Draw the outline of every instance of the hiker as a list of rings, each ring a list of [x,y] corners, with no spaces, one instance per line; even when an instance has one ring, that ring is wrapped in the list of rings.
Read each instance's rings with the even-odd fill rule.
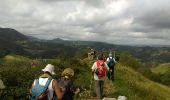
[[[74,75],[74,70],[70,68],[66,68],[66,70],[65,68],[61,75],[62,76],[58,81],[59,87],[63,90],[64,88],[65,92],[63,98],[63,100],[73,100],[73,98],[74,94],[78,94],[80,91],[79,87],[78,89],[75,90],[77,91],[74,91],[73,82],[71,79]]]
[[[103,53],[101,54],[99,54],[97,58],[97,59],[96,63],[95,61],[92,67],[92,72],[94,76],[95,84],[96,91],[97,97],[99,100],[101,100],[103,96],[104,81],[105,80],[107,76],[106,75],[106,70],[110,71],[109,70],[109,67],[107,65],[104,61]]]
[[[108,67],[109,65],[110,72],[108,74],[108,78],[113,81],[114,81],[114,68],[116,61],[114,57],[112,57],[112,53],[109,53],[109,57],[108,57],[106,62],[107,62]]]
[[[104,62],[106,62],[106,57],[104,53],[102,53]]]
[[[96,50],[94,50],[93,54],[94,56],[93,55],[93,60],[96,60]]]
[[[96,58],[96,51],[94,49],[90,49],[90,52],[88,52],[88,59],[91,60],[95,60]]]
[[[39,78],[35,79],[30,90],[30,95],[31,93],[30,99],[33,100],[61,100],[63,96],[63,94],[58,84],[57,80],[53,79],[52,76],[53,75],[55,74],[54,70],[54,66],[50,64],[47,64],[45,68],[41,70],[44,72],[43,73]]]

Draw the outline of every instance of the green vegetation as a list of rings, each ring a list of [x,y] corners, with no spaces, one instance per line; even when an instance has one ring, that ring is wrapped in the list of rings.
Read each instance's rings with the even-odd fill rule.
[[[90,85],[92,76],[90,66],[91,68],[92,63],[87,59],[82,60],[77,58],[68,58],[62,57],[54,59],[31,59],[24,57],[16,55],[9,55],[0,60],[2,61],[1,62],[0,66],[1,70],[0,72],[1,78],[4,83],[6,87],[6,89],[1,92],[0,97],[4,97],[1,99],[20,99],[24,100],[28,99],[28,95],[27,94],[35,77],[38,77],[41,73],[41,69],[45,67],[46,64],[50,63],[55,65],[55,72],[58,73],[54,77],[55,79],[59,78],[61,73],[64,69],[64,68],[69,67],[73,68],[75,71],[75,77],[73,78],[75,87],[80,87],[81,89],[81,93],[77,96],[74,98],[94,98],[94,90],[92,87],[92,94],[93,95],[89,96],[90,90]],[[117,63],[116,68],[115,82],[112,83],[111,81],[106,81],[105,88],[105,94],[103,94],[107,97],[116,97],[120,95],[124,95],[128,97],[129,100],[168,100],[169,97],[170,99],[170,88],[168,87],[152,81],[145,77],[140,73],[136,71],[132,68],[124,65],[118,64]]]
[[[151,81],[138,72],[137,72],[131,68],[125,66],[119,65],[117,65],[116,70],[116,80],[114,84],[115,84],[117,91],[115,94],[118,95],[123,95],[127,96],[129,100],[169,100],[170,96],[169,94],[170,92],[170,88],[168,88],[168,87],[155,82]]]
[[[2,57],[9,54],[13,54],[22,55],[33,59],[38,58],[49,59],[57,57],[63,55],[68,56],[70,57],[75,56],[78,51],[84,51],[90,48],[94,48],[98,51],[108,52],[111,50],[117,51],[116,52],[116,54],[119,54],[126,51],[128,52],[135,57],[141,60],[142,62],[147,63],[148,66],[154,66],[160,63],[168,63],[170,60],[170,47],[153,47],[145,46],[141,47],[133,46],[129,46],[117,45],[99,42],[89,41],[75,41],[63,40],[59,38],[52,40],[40,40],[33,37],[29,37],[24,35],[17,31],[13,29],[7,28],[0,28],[0,57]]]
[[[4,97],[2,99],[8,100],[19,99],[28,99],[28,97],[27,93],[29,92],[29,88],[30,88],[33,81],[36,77],[38,78],[41,73],[41,69],[43,69],[46,65],[46,64],[50,63],[54,65],[55,65],[56,76],[53,77],[57,79],[60,77],[61,73],[66,67],[70,67],[74,69],[76,75],[73,80],[75,80],[75,86],[83,89],[85,88],[89,88],[88,84],[90,83],[90,69],[87,64],[83,61],[79,59],[69,58],[65,58],[47,59],[37,59],[33,60],[28,58],[16,55],[9,55],[0,60],[2,61],[2,62],[0,66],[1,71],[0,72],[1,78],[4,83],[6,87],[0,95],[0,97]],[[87,81],[84,82],[85,78]]]
[[[168,100],[170,97],[170,68],[168,63],[170,62],[170,47],[139,47],[123,46],[104,43],[99,42],[81,41],[66,41],[61,39],[47,40],[39,40],[35,38],[32,38],[25,36],[13,29],[6,29],[0,28],[0,78],[3,82],[6,88],[0,91],[0,95],[1,99],[6,100],[28,100],[28,93],[32,83],[35,78],[38,78],[41,73],[41,69],[45,67],[49,63],[55,65],[55,71],[57,74],[53,77],[56,79],[60,78],[61,73],[65,68],[70,67],[75,70],[75,75],[73,79],[75,87],[81,88],[81,93],[74,98],[79,99],[83,99],[90,98],[95,99],[94,88],[94,81],[90,81],[92,80],[91,67],[94,62],[87,59],[87,53],[91,47],[95,49],[95,50],[105,52],[103,53],[108,54],[110,49],[116,51],[116,56],[119,56],[119,62],[116,66],[115,82],[107,80],[105,86],[105,91],[104,95],[107,97],[116,97],[120,95],[124,95],[128,97],[128,100]],[[153,66],[159,65],[160,66],[153,68]],[[160,63],[167,63],[160,65]]]
[[[170,64],[168,63],[164,63],[166,64],[161,64],[157,67],[155,67],[151,68],[151,70],[155,75],[156,76],[158,77],[156,79],[158,80],[154,80],[160,83],[164,84],[170,87]]]
[[[150,68],[152,69],[150,70],[154,73],[159,74],[163,74],[167,73],[170,69],[170,63],[163,63],[165,64],[161,64],[157,67]]]

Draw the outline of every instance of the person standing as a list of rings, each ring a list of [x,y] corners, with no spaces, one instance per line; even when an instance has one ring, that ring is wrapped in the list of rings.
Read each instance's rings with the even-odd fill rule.
[[[108,76],[108,78],[113,81],[114,81],[114,68],[116,61],[114,57],[113,58],[112,53],[109,53],[109,56],[106,61],[108,66],[109,66],[110,73],[109,71]]]
[[[96,92],[98,100],[102,100],[103,96],[104,81],[105,80],[107,76],[106,77],[106,73],[107,69],[109,72],[109,68],[107,64],[105,63],[103,57],[104,59],[103,54],[99,54],[97,58],[97,61],[95,62],[94,63],[91,69],[92,69],[92,72],[94,76],[95,84]]]
[[[66,70],[65,68],[61,75],[62,77],[58,79],[59,86],[63,91],[63,88],[65,92],[62,100],[73,100],[73,97],[74,95],[79,93],[80,91],[80,90],[78,87],[75,91],[73,84],[72,78],[74,75],[74,70],[70,68],[66,68]]]
[[[33,100],[61,100],[64,94],[61,90],[58,84],[57,80],[53,79],[52,76],[53,75],[55,74],[54,70],[54,66],[51,64],[47,64],[45,68],[41,70],[43,71],[43,73],[39,78],[35,79],[30,90],[30,99]]]

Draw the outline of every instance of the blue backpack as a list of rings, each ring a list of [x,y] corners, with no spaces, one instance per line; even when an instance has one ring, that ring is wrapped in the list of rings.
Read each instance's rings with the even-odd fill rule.
[[[35,79],[35,84],[32,88],[31,91],[31,95],[30,99],[33,100],[47,100],[48,95],[47,97],[48,91],[48,87],[52,79],[50,78],[49,77],[45,85],[45,86],[40,85],[39,83],[39,79]]]
[[[108,64],[109,68],[110,68],[114,67],[114,63],[115,65],[113,58],[110,58],[109,56],[109,60]]]

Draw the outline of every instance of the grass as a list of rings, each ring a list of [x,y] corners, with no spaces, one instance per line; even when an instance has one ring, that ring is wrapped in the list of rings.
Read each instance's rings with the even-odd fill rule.
[[[114,83],[117,91],[114,95],[116,96],[120,95],[124,95],[130,100],[169,100],[170,96],[170,88],[164,85],[162,85],[158,83],[152,81],[148,79],[138,72],[137,72],[131,68],[125,66],[117,65],[116,70],[116,74],[115,78],[116,78]]]
[[[12,96],[14,95],[18,95],[18,93],[23,94],[27,92],[26,88],[29,88],[29,84],[31,84],[33,80],[34,77],[39,75],[39,71],[48,63],[54,64],[56,69],[57,77],[58,78],[63,70],[64,68],[69,67],[73,68],[75,71],[74,82],[75,87],[80,87],[82,90],[80,94],[81,96],[76,97],[76,100],[86,99],[89,98],[93,98],[94,100],[95,96],[93,95],[89,95],[91,91],[90,90],[91,78],[92,76],[91,71],[91,67],[93,63],[94,62],[91,62],[87,59],[82,60],[78,59],[72,59],[68,60],[68,59],[63,60],[59,59],[52,59],[44,61],[39,59],[35,60],[29,59],[25,57],[14,55],[7,55],[2,61],[3,65],[2,63],[0,66],[2,73],[1,73],[6,84],[5,85],[9,87],[9,91],[6,92],[12,93],[10,91],[14,91],[12,88],[17,88],[17,90],[15,89],[15,93],[11,94]],[[110,81],[109,80],[105,81],[104,92],[105,97],[112,97],[116,98],[121,95],[127,96],[128,100],[170,100],[170,88],[150,80],[142,75],[142,74],[132,69],[131,67],[123,66],[121,64],[117,64],[115,68],[115,80],[114,82]],[[94,92],[94,80],[93,82],[92,89],[91,88],[93,94]],[[23,100],[25,100],[25,98],[23,95]],[[31,73],[35,73],[37,75],[35,75]],[[16,82],[15,84],[13,83]]]
[[[170,63],[164,63],[166,64],[161,64],[157,67],[151,68],[151,71],[156,74],[163,74],[167,72],[169,69],[170,71]]]

